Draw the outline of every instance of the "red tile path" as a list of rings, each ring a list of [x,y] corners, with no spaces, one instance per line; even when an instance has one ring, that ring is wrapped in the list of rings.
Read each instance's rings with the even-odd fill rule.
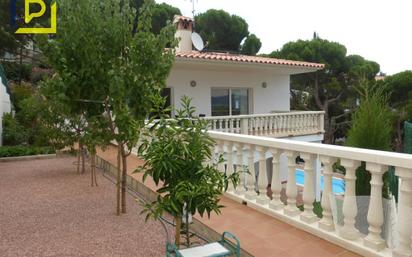
[[[219,233],[225,231],[229,231],[236,235],[241,241],[241,247],[255,256],[270,257],[274,256],[283,257],[351,257],[360,256],[311,234],[305,232],[246,206],[238,203],[223,196],[221,202],[225,207],[222,211],[222,215],[212,215],[210,219],[206,217],[196,217],[203,223]],[[117,160],[116,158],[117,152],[114,147],[110,147],[105,152],[99,150],[98,155],[116,166]],[[128,171],[131,172],[144,162],[135,156],[129,156],[128,161]],[[153,182],[148,180],[145,184],[155,191],[156,187]],[[132,174],[133,177],[141,180],[142,174]]]

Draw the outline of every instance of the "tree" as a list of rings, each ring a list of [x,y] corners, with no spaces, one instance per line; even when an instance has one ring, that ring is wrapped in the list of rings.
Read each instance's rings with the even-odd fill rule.
[[[353,88],[361,79],[374,77],[379,70],[379,66],[374,62],[368,61],[359,56],[346,56],[347,51],[345,47],[338,43],[322,39],[318,37],[311,40],[301,40],[287,43],[278,51],[273,52],[268,56],[272,57],[303,61],[316,62],[326,64],[323,70],[308,74],[301,74],[292,76],[291,81],[291,93],[292,97],[296,97],[296,91],[309,92],[313,98],[313,101],[309,101],[310,105],[305,107],[308,109],[314,108],[325,111],[325,143],[334,143],[334,135],[343,125],[347,123],[344,118],[347,114],[344,110],[352,108],[355,104],[351,98],[354,94]]]
[[[404,143],[403,135],[404,133],[402,124],[407,120],[412,120],[412,71],[405,71],[386,77],[381,86],[387,89],[388,92],[391,92],[390,96],[389,101],[390,106],[395,110],[396,118],[396,125],[395,148],[397,152],[402,152]]]
[[[170,25],[162,29],[158,35],[151,32],[152,15],[154,4],[154,0],[146,0],[138,13],[131,7],[131,3],[123,0],[104,0],[100,1],[88,0],[77,2],[67,0],[60,2],[59,21],[59,33],[53,38],[41,37],[42,49],[54,70],[58,73],[63,83],[59,90],[64,102],[69,108],[69,113],[74,116],[79,115],[87,126],[86,132],[91,133],[87,138],[89,143],[88,147],[99,146],[114,140],[118,147],[118,181],[117,214],[126,213],[126,196],[127,158],[138,141],[141,129],[150,112],[153,97],[159,94],[171,69],[174,57],[174,47],[176,43],[174,36],[174,28]],[[89,142],[90,139],[96,140],[101,137],[101,133],[105,133],[103,142]],[[137,20],[136,27],[133,23]]]
[[[353,113],[352,124],[347,137],[346,145],[353,147],[387,151],[391,150],[392,126],[392,114],[388,106],[388,99],[384,92],[384,88],[378,86],[374,83],[363,82],[357,89],[361,98],[361,102],[359,108]],[[356,195],[370,195],[370,183],[371,175],[366,169],[366,163],[362,161],[362,165],[356,170]],[[384,177],[384,195],[387,199],[389,195],[388,173],[386,173]]]
[[[259,51],[262,45],[261,41],[260,40],[255,34],[250,34],[246,39],[243,45],[242,46],[241,53],[247,55],[256,55]]]
[[[152,32],[156,34],[159,34],[162,28],[163,28],[169,23],[167,22],[172,22],[173,20],[174,15],[181,15],[181,10],[176,7],[169,5],[165,3],[160,3],[162,4],[155,4],[153,8],[152,21]],[[132,31],[135,31],[137,25],[139,8],[140,9],[143,5],[145,0],[133,0],[131,1],[131,5],[135,10],[137,15],[136,16],[134,30]]]
[[[199,14],[195,18],[195,30],[199,32],[203,39],[209,43],[208,47],[212,50],[231,51],[239,51],[241,46],[240,45],[242,40],[249,35],[248,25],[244,19],[236,15],[231,15],[223,10],[210,9],[204,13]]]
[[[157,192],[162,195],[155,202],[144,205],[147,217],[159,218],[165,211],[173,215],[176,220],[176,224],[180,224],[181,217],[185,219],[185,230],[186,246],[190,247],[189,222],[189,214],[193,215],[198,212],[202,217],[205,213],[209,216],[213,212],[219,214],[222,207],[219,203],[220,196],[227,188],[230,181],[236,186],[239,180],[239,175],[235,173],[228,176],[218,170],[217,165],[222,162],[222,156],[219,156],[218,162],[214,164],[214,154],[211,150],[214,146],[214,142],[207,132],[207,121],[193,117],[195,110],[191,105],[189,98],[183,96],[182,101],[183,110],[178,111],[177,119],[168,119],[167,109],[160,113],[160,120],[154,122],[142,144],[139,148],[139,154],[145,159],[145,165],[137,171],[144,172],[144,180],[150,176],[159,188]],[[180,226],[176,225],[176,245],[179,246]],[[163,106],[164,102],[158,106]]]

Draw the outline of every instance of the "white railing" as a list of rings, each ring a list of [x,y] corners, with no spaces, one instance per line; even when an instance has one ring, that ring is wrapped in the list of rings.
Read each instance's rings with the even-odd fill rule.
[[[231,198],[240,202],[245,202],[249,206],[344,247],[365,256],[412,256],[412,155],[321,144],[293,141],[291,140],[209,131],[212,138],[216,141],[215,154],[223,154],[226,160],[225,164],[218,167],[228,174],[247,169],[248,172],[242,172],[241,185],[235,189],[230,188],[226,195]],[[389,166],[394,166],[396,175],[400,178],[399,200],[397,208],[399,243],[395,248],[389,249],[381,234],[384,216],[382,191],[383,183],[383,175]],[[355,190],[356,177],[355,172],[362,162],[366,163],[366,168],[371,174],[371,191],[367,215],[368,231],[366,235],[361,234],[355,226],[355,221],[358,211]],[[344,178],[345,186],[341,211],[344,218],[342,224],[338,224],[333,215],[332,201],[335,196],[332,191],[333,166],[339,159],[346,172]],[[315,192],[316,176],[314,176],[314,164],[319,159],[323,166],[324,186],[321,201],[324,216],[320,219],[313,213],[313,204],[315,200]],[[302,199],[304,207],[304,211],[299,210],[296,205],[299,193],[295,178],[297,156],[304,160],[304,182]],[[287,184],[282,183],[281,175],[284,167],[287,177]],[[273,194],[272,200],[267,196],[266,191],[270,183]],[[281,200],[282,187],[286,187],[285,192],[287,198],[286,202]]]
[[[297,136],[303,135],[318,134],[324,133],[324,111],[297,111],[295,112],[278,113],[268,114],[240,115],[234,116],[221,116],[205,117],[204,119],[208,120],[209,124],[209,129],[215,131],[227,132],[239,134],[256,135],[280,137]]]

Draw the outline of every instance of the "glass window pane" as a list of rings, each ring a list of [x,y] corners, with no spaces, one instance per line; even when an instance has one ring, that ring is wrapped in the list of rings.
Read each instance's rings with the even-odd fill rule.
[[[242,115],[249,114],[249,104],[248,89],[232,89],[231,97],[232,103],[232,115]]]
[[[229,89],[212,88],[211,93],[212,117],[213,116],[224,116],[229,115]]]

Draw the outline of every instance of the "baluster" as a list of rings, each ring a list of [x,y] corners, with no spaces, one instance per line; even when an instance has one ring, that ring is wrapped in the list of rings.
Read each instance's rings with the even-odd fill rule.
[[[399,233],[399,244],[396,248],[393,253],[393,257],[408,257],[412,256],[412,231],[411,227],[412,207],[412,169],[409,169],[396,167],[396,175],[401,178],[400,185],[399,199],[398,206],[398,220],[397,229]]]
[[[357,205],[355,192],[356,176],[356,169],[360,166],[360,162],[358,161],[346,159],[341,159],[341,165],[345,168],[346,172],[345,177],[345,191],[343,204],[344,226],[340,229],[339,234],[344,238],[350,240],[354,240],[358,239],[360,235],[359,231],[355,227],[355,218],[357,214]]]
[[[274,210],[281,210],[284,206],[284,204],[280,200],[282,187],[280,175],[280,162],[279,164],[280,156],[281,152],[276,149],[272,148],[270,150],[273,158],[272,161],[272,179],[271,188],[273,193],[272,195],[272,199],[269,204],[269,208],[273,209]]]
[[[256,176],[254,166],[254,147],[253,145],[249,145],[248,157],[248,166],[249,172],[247,175],[247,191],[245,195],[245,198],[249,200],[253,200],[256,199],[257,195],[257,193],[255,189],[255,182]]]
[[[276,116],[273,116],[273,130],[272,134],[276,136],[277,135],[278,123],[277,125],[278,119]]]
[[[241,119],[239,118],[237,119],[236,120],[236,133],[240,134],[241,132]]]
[[[288,166],[288,176],[286,192],[287,198],[287,205],[284,209],[284,213],[289,216],[297,216],[300,212],[296,205],[297,192],[296,179],[295,175],[296,171],[296,161],[297,153],[293,151],[286,151],[285,154],[287,158]]]
[[[332,157],[325,156],[321,156],[320,160],[324,165],[323,171],[324,181],[324,189],[322,194],[321,205],[323,210],[322,214],[322,218],[319,222],[319,228],[328,231],[334,231],[334,223],[333,223],[331,207],[330,202],[330,197],[333,193],[332,186],[333,164],[336,162],[336,158]]]
[[[268,121],[267,117],[262,117],[263,125],[263,135],[267,135],[268,133]]]
[[[230,141],[225,141],[226,151],[226,162],[227,166],[226,169],[226,175],[229,176],[233,173],[233,143]],[[229,183],[227,192],[228,191],[233,191],[233,185],[230,183]]]
[[[303,193],[304,211],[300,216],[301,220],[307,223],[312,223],[317,221],[317,217],[313,211],[313,203],[315,199],[314,190],[314,160],[316,159],[316,155],[307,153],[302,153],[301,156],[305,161],[304,168],[304,189]]]
[[[225,127],[224,132],[229,132],[229,119],[225,118],[224,121]]]
[[[219,119],[219,131],[222,131],[223,133],[223,124],[222,119]]]
[[[270,200],[267,195],[267,190],[268,180],[267,175],[266,154],[266,150],[268,150],[264,147],[257,146],[256,149],[258,151],[259,155],[259,164],[258,183],[259,195],[257,199],[257,203],[262,204],[267,204]]]
[[[257,135],[261,135],[261,131],[262,129],[261,125],[261,121],[260,117],[258,117],[256,118],[258,131]]]
[[[370,201],[367,218],[369,226],[369,232],[366,238],[364,238],[364,245],[377,251],[383,250],[385,247],[385,242],[381,236],[381,227],[383,224],[383,214],[382,191],[383,181],[382,177],[384,172],[387,171],[387,166],[375,163],[370,163],[366,163],[366,168],[371,174],[371,190]]]
[[[216,161],[217,163],[220,159],[220,155],[222,155],[224,150],[223,147],[224,142],[222,141],[217,141],[216,148],[217,152]],[[225,171],[224,163],[220,162],[217,166],[218,170],[222,172],[223,174]]]
[[[235,164],[236,172],[240,174],[239,175],[240,180],[239,184],[236,188],[235,193],[238,195],[244,195],[246,191],[245,188],[245,173],[243,169],[244,165],[243,164],[243,144],[239,143],[235,143],[236,153],[236,166]]]
[[[278,119],[279,117],[279,133],[282,134],[283,132],[284,123],[283,125],[284,121],[284,120],[283,116],[279,116]]]

